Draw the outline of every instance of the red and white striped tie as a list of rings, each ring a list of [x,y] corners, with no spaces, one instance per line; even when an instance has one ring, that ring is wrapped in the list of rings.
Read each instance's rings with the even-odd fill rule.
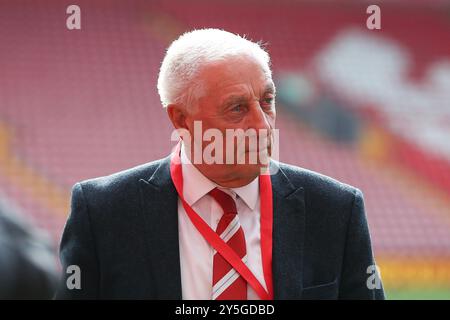
[[[216,200],[223,210],[224,213],[217,226],[216,232],[237,254],[245,264],[247,261],[246,244],[243,230],[239,222],[235,202],[231,196],[215,187],[209,194]],[[247,282],[220,254],[214,251],[213,268],[213,281],[212,300],[247,300]]]

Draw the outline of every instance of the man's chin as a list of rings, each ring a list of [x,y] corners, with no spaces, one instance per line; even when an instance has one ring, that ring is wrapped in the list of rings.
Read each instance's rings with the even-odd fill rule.
[[[235,165],[235,170],[234,170],[237,174],[241,174],[243,176],[252,177],[256,177],[260,175],[261,173],[266,171],[269,166],[269,164],[264,164],[259,163],[255,164],[239,164]]]
[[[227,187],[241,187],[246,185],[250,183],[261,175],[266,173],[268,165],[266,164],[223,164],[219,165],[215,164],[217,165],[208,166],[207,169],[204,173],[208,178],[222,186]]]

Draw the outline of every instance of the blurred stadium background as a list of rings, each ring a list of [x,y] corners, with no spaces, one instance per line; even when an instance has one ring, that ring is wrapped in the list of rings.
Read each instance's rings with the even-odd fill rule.
[[[271,55],[278,92],[277,103],[280,134],[280,160],[317,171],[358,187],[363,191],[376,257],[389,299],[450,298],[450,3],[445,1],[380,1],[382,30],[369,31],[366,27],[366,9],[370,2],[358,1],[235,1],[8,1],[0,0],[0,196],[37,226],[48,231],[57,245],[68,213],[71,186],[77,181],[114,172],[167,155],[173,145],[170,139],[171,127],[157,95],[156,82],[159,66],[168,44],[183,32],[194,28],[211,27],[221,28],[266,42]],[[81,7],[82,30],[66,30],[66,7],[74,3]]]

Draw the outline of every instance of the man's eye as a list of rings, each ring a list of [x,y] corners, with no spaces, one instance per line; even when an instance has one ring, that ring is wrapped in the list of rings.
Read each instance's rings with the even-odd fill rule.
[[[242,109],[242,105],[236,105],[232,107],[231,111],[237,113],[241,112],[243,108]]]
[[[272,97],[267,97],[269,98],[265,98],[263,101],[267,104],[272,104],[274,100],[274,98]]]

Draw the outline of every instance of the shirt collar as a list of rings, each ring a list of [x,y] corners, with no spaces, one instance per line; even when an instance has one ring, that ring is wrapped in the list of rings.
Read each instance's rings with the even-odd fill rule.
[[[181,146],[181,157],[183,180],[183,195],[187,203],[191,206],[195,204],[199,200],[213,189],[217,187],[225,192],[229,193],[236,201],[236,195],[240,197],[243,201],[251,210],[255,209],[258,200],[259,188],[258,178],[256,178],[251,182],[244,186],[236,188],[225,188],[221,187],[203,175],[190,161],[185,152],[183,143]]]
[[[255,209],[258,198],[259,188],[258,178],[255,178],[253,181],[246,185],[241,187],[235,188],[231,188],[244,202],[251,210]]]

